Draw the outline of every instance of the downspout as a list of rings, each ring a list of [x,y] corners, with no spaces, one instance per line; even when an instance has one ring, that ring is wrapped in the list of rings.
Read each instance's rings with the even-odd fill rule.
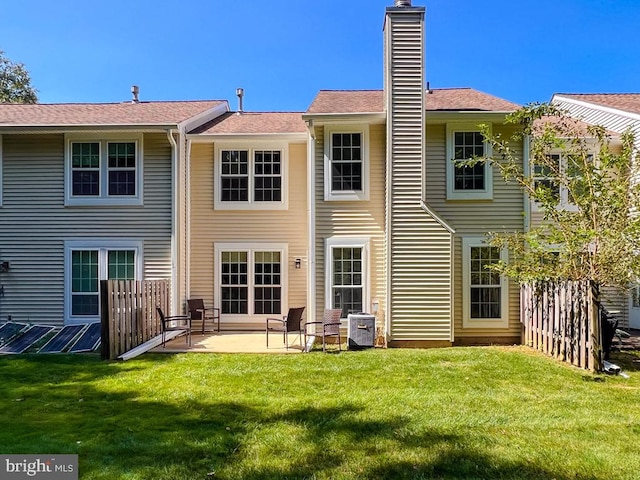
[[[307,208],[308,230],[308,255],[307,278],[307,321],[311,322],[315,321],[316,315],[316,234],[315,201],[315,136],[313,120],[308,120],[307,125],[309,132],[307,142]]]
[[[172,170],[171,201],[172,205],[171,228],[171,295],[171,315],[176,315],[178,300],[178,290],[177,286],[178,278],[178,267],[179,259],[178,255],[179,239],[179,197],[178,193],[179,187],[179,170],[178,159],[179,155],[177,143],[173,135],[179,131],[172,129],[167,129],[167,137],[172,149],[172,156],[171,160]]]
[[[190,287],[191,283],[190,278],[191,256],[191,250],[190,246],[191,232],[190,228],[191,222],[191,194],[190,173],[192,140],[187,137],[186,158],[186,203],[185,207],[186,211],[185,234],[185,261],[186,265],[185,280],[185,295],[187,299],[190,298]]]

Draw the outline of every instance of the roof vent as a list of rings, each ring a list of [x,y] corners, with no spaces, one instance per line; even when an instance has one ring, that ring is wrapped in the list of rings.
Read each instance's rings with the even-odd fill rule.
[[[131,89],[132,97],[132,103],[139,103],[139,86],[135,85],[132,85]]]
[[[412,0],[395,0],[394,5],[396,7],[410,7],[412,6],[411,1]]]
[[[237,113],[240,114],[243,112],[243,103],[244,89],[242,88],[237,88],[236,90],[236,94],[238,98],[238,109]]]

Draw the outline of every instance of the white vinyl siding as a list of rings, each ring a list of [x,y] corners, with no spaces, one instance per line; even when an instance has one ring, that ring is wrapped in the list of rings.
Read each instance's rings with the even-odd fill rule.
[[[65,206],[93,206],[142,205],[144,185],[143,162],[143,146],[142,135],[77,134],[65,136]]]
[[[329,125],[325,127],[324,140],[325,165],[324,172],[325,186],[324,201],[369,200],[370,163],[369,152],[369,125]]]
[[[1,275],[5,294],[0,303],[0,319],[5,320],[9,314],[14,321],[62,325],[65,317],[64,311],[65,299],[64,242],[76,238],[89,238],[111,240],[136,238],[143,240],[143,279],[166,279],[171,277],[171,149],[165,133],[144,135],[144,207],[134,209],[128,206],[65,208],[65,140],[63,135],[46,134],[3,135],[4,201],[0,213],[0,241],[2,245],[1,260],[10,261],[11,270]]]

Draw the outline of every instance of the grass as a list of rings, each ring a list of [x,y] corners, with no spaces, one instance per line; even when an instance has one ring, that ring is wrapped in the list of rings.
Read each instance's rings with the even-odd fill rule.
[[[640,477],[640,371],[637,357],[620,358],[631,378],[594,375],[556,362],[522,347],[488,347],[421,350],[374,350],[333,355],[317,353],[305,355],[220,355],[210,354],[144,355],[128,362],[102,362],[95,356],[29,355],[0,358],[0,453],[78,453],[81,479],[376,479],[429,478],[452,479],[631,479]]]

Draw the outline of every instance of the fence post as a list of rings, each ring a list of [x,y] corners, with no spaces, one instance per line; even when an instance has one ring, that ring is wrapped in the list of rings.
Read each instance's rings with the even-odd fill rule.
[[[100,301],[101,323],[101,359],[104,360],[109,359],[110,343],[109,341],[111,324],[110,320],[111,316],[108,307],[108,280],[100,280]]]
[[[603,370],[602,331],[600,319],[599,294],[599,289],[592,281],[585,285],[588,290],[589,306],[589,316],[590,334],[589,338],[590,347],[589,351],[590,359],[590,367],[592,371],[599,372]]]

